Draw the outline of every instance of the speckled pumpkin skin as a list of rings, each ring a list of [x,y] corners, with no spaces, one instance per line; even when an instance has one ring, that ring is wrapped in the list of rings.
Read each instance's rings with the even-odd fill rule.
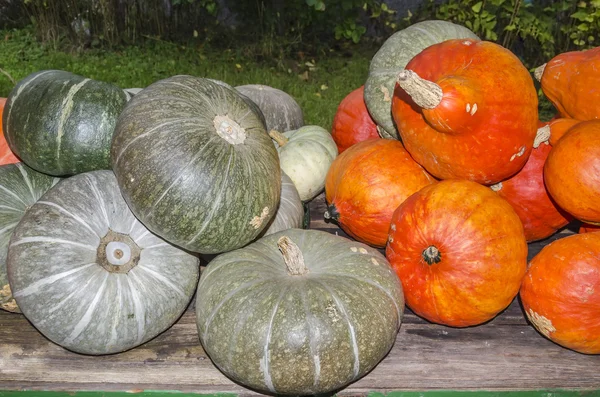
[[[112,138],[117,119],[127,101],[127,96],[123,90],[112,84],[91,79],[60,70],[46,70],[31,74],[18,82],[9,95],[3,114],[3,127],[5,137],[13,153],[29,166],[37,171],[57,176],[70,175],[94,170],[111,168],[110,150]]]
[[[401,284],[383,255],[369,246],[321,231],[290,229],[266,237],[242,249],[221,255],[212,261],[202,274],[197,293],[196,310],[199,335],[204,348],[217,367],[232,379],[248,387],[265,393],[302,395],[324,393],[338,389],[366,374],[386,355],[393,345],[402,318],[404,303]],[[299,276],[289,275],[276,242],[285,235],[300,247],[309,273]]]
[[[208,254],[225,252],[245,245],[259,236],[275,213],[281,191],[280,166],[277,151],[266,131],[262,115],[254,111],[236,91],[225,85],[206,79],[190,76],[175,76],[157,82],[141,91],[132,98],[119,118],[115,132],[112,148],[113,167],[123,194],[134,214],[152,231],[172,243],[192,251]],[[214,121],[223,116],[243,129],[246,136],[242,143],[231,143],[219,134]]]
[[[0,309],[12,312],[20,312],[11,290],[8,279],[6,262],[9,242],[15,228],[29,207],[35,203],[50,188],[61,180],[57,177],[53,177],[37,172],[20,162],[13,164],[0,165]]]
[[[10,241],[7,264],[9,280],[17,303],[28,320],[47,338],[68,349],[79,353],[95,355],[120,352],[144,343],[170,327],[181,315],[189,303],[196,288],[199,275],[199,262],[197,257],[168,243],[149,232],[133,215],[122,198],[114,174],[106,169],[81,174],[65,179],[49,190],[25,212]],[[102,265],[103,239],[114,232],[129,239],[140,249],[140,256],[136,266],[123,273],[109,271]]]
[[[412,58],[424,49],[432,45],[450,39],[477,39],[476,35],[467,28],[443,20],[431,20],[416,23],[402,30],[395,33],[387,39],[372,59],[370,65],[364,93],[366,105],[371,115],[377,124],[381,126],[380,133],[383,138],[394,139],[399,139],[399,135],[392,117],[391,108],[391,102],[398,74]]]

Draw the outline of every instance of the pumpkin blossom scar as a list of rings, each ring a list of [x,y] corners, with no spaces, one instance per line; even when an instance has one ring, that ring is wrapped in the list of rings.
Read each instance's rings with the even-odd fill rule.
[[[270,212],[269,206],[265,206],[267,207],[264,207],[260,215],[259,216],[255,216],[250,222],[250,224],[254,229],[258,229],[267,218]]]
[[[553,325],[550,319],[546,318],[547,317],[542,316],[535,312],[530,308],[528,314],[531,321],[534,325],[544,336],[549,337],[551,333],[556,331],[556,329]]]

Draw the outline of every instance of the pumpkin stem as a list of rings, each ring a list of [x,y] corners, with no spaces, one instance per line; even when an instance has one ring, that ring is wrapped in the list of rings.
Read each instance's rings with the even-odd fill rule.
[[[309,271],[305,264],[304,259],[302,253],[300,249],[288,236],[283,236],[278,239],[277,244],[283,256],[289,275],[303,275],[308,273]]]
[[[281,147],[288,143],[289,139],[281,133],[275,130],[270,130],[269,135],[272,139],[276,141],[279,146]]]
[[[437,247],[431,245],[422,252],[422,256],[426,262],[430,265],[432,265],[440,262],[441,260],[441,254],[437,248]]]
[[[544,143],[548,144],[551,134],[551,128],[548,124],[544,126],[539,128],[537,131],[536,137],[535,137],[533,145],[534,148],[538,148],[542,143]]]
[[[545,68],[547,64],[546,63],[538,67],[534,70],[534,77],[535,77],[537,81],[541,81],[542,76],[544,72]]]
[[[416,105],[424,109],[432,109],[438,106],[442,100],[443,92],[440,86],[433,82],[421,78],[418,74],[411,70],[404,69],[398,74],[397,81],[399,85],[412,99]]]
[[[332,203],[331,205],[327,207],[327,209],[323,215],[326,220],[332,220],[337,222],[339,218],[340,213],[338,211],[335,205],[335,204]]]

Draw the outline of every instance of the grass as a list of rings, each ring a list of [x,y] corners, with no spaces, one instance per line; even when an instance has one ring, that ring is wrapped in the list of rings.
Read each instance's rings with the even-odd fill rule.
[[[188,47],[160,41],[149,41],[142,45],[128,47],[112,51],[88,50],[77,53],[61,51],[38,43],[30,30],[2,31],[0,37],[0,67],[18,81],[32,72],[49,69],[65,70],[91,78],[113,83],[123,88],[144,87],[158,80],[179,74],[185,74],[221,80],[233,86],[248,84],[263,84],[278,88],[293,96],[303,109],[306,124],[319,125],[329,130],[339,102],[350,92],[365,83],[372,54],[367,49],[355,53],[350,57],[335,53],[319,59],[304,59],[299,61],[271,62],[255,62],[230,49],[207,49],[200,46]],[[0,96],[6,97],[14,85],[7,76],[0,74]]]

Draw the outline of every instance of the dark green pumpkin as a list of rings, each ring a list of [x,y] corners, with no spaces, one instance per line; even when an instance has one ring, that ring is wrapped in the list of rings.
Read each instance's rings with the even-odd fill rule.
[[[37,171],[56,176],[69,175],[100,169],[110,169],[110,147],[116,121],[127,101],[127,96],[123,90],[112,84],[82,77],[65,71],[55,70],[46,70],[31,74],[20,81],[9,94],[3,114],[3,130],[10,149],[29,166]]]
[[[277,151],[266,131],[261,114],[248,105],[243,97],[231,88],[207,79],[190,76],[176,76],[156,82],[142,91],[130,100],[119,118],[115,131],[112,149],[113,167],[123,194],[133,212],[152,231],[170,242],[195,252],[207,254],[223,252],[238,248],[252,241],[260,234],[276,211],[281,191],[280,167]]]
[[[476,35],[465,27],[444,20],[429,20],[416,23],[395,33],[387,39],[371,60],[368,77],[365,85],[364,98],[369,112],[377,124],[382,128],[378,129],[381,137],[391,139],[399,139],[399,135],[391,114],[391,103],[398,73],[405,68],[406,64],[416,55],[429,46],[451,39],[469,38],[477,39]]]
[[[29,207],[38,201],[44,193],[58,182],[60,178],[52,177],[38,172],[26,166],[22,163],[0,165],[0,309],[12,312],[21,312],[12,295],[11,288],[8,281],[6,262],[9,242],[15,228]]]
[[[345,386],[366,374],[388,353],[394,343],[404,310],[403,290],[399,280],[382,254],[369,246],[343,237],[316,230],[288,229],[265,237],[246,247],[220,255],[210,262],[201,276],[196,296],[196,313],[199,336],[205,350],[215,365],[230,378],[246,386],[264,393],[301,395],[327,393]]]

